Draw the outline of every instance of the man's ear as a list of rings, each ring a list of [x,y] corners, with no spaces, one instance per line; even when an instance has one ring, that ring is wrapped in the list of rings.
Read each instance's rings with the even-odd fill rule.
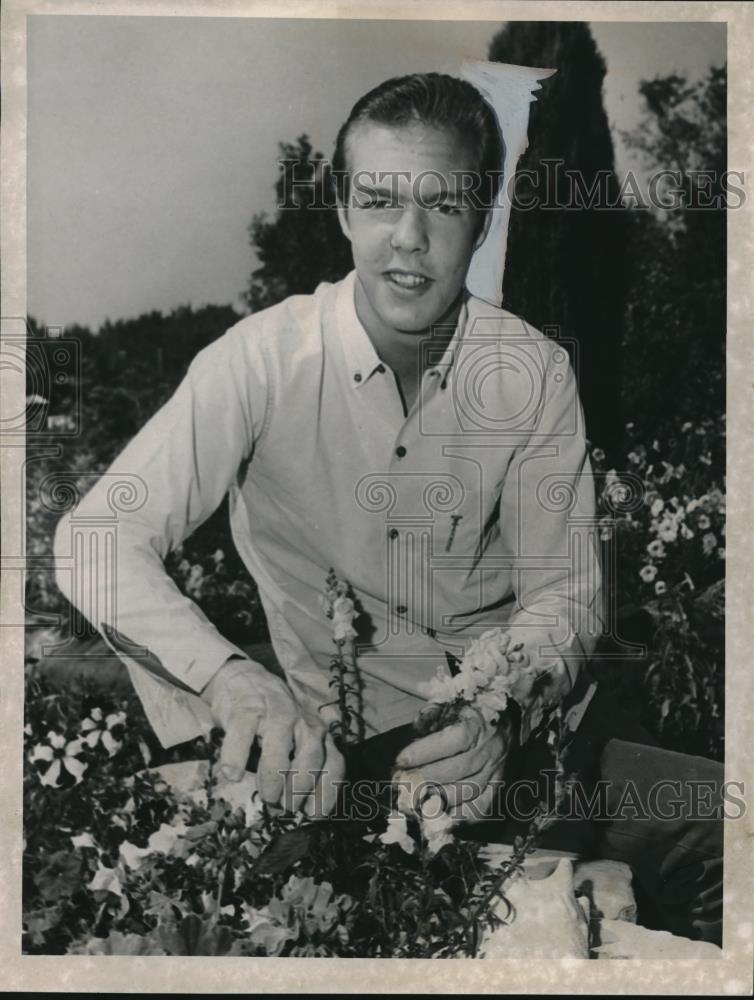
[[[483,223],[477,236],[474,245],[474,250],[478,249],[486,238],[492,223],[492,214],[495,208],[490,208],[485,213]]]
[[[351,242],[351,233],[347,215],[347,208],[340,198],[339,196],[336,201],[338,220],[342,231],[344,235]]]

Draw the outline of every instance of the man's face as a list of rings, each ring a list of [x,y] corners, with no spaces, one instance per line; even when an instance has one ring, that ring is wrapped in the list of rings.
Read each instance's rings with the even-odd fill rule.
[[[352,129],[347,142],[347,163],[351,180],[347,206],[339,206],[340,225],[351,244],[357,279],[357,307],[368,331],[415,333],[441,322],[452,310],[462,288],[473,252],[486,234],[486,225],[480,233],[480,216],[463,196],[464,173],[468,179],[474,166],[471,155],[455,133],[416,123],[398,128],[363,122]]]

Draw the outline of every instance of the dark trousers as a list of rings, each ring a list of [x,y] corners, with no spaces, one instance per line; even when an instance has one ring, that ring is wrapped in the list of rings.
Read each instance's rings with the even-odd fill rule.
[[[610,691],[599,688],[567,749],[564,761],[565,773],[573,779],[563,807],[566,816],[545,830],[539,844],[546,849],[570,851],[585,857],[623,861],[632,868],[641,922],[688,937],[722,944],[723,836],[723,765],[718,762],[664,750]],[[494,818],[459,828],[459,835],[472,839],[507,843],[528,829],[533,806],[553,792],[553,756],[544,736],[511,750]],[[386,796],[391,763],[401,748],[415,738],[410,726],[403,726],[373,738],[350,751],[349,777],[376,783]]]

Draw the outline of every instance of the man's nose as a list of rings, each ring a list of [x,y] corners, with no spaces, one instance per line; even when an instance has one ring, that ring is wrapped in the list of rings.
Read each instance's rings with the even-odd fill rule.
[[[391,238],[391,244],[394,249],[406,252],[419,252],[428,250],[428,240],[424,213],[418,205],[410,205],[403,208],[393,230]]]

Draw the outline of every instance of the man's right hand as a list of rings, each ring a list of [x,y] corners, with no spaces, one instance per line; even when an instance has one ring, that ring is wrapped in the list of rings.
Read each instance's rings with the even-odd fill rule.
[[[339,783],[344,779],[345,765],[324,723],[317,717],[303,712],[284,682],[256,662],[235,657],[224,664],[204,689],[201,696],[210,706],[215,721],[225,732],[220,755],[220,768],[229,781],[241,780],[255,738],[259,738],[261,749],[258,777],[260,795],[269,805],[281,805],[289,811],[305,811],[311,816],[326,815],[335,805]]]

